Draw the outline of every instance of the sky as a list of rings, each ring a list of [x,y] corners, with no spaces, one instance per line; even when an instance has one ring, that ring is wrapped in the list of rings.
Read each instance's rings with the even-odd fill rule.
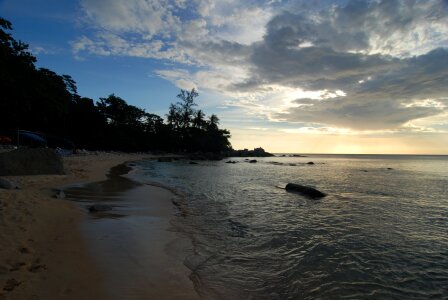
[[[77,83],[79,94],[96,100],[112,93],[147,111],[164,116],[180,89],[197,89],[200,95],[196,101],[207,114],[217,113],[221,121],[221,127],[229,129],[232,135],[231,142],[235,149],[262,147],[268,151],[278,153],[433,154],[448,154],[448,0],[403,0],[341,1],[224,0],[0,0],[0,16],[12,22],[14,37],[28,43],[40,66],[51,69],[60,74],[70,74]]]

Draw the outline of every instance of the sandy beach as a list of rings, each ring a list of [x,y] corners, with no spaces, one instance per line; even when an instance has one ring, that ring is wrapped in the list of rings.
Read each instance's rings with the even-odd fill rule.
[[[109,299],[110,297],[105,291],[104,271],[100,269],[87,240],[80,231],[81,224],[87,217],[87,212],[72,202],[55,198],[52,189],[75,183],[95,182],[105,180],[110,169],[125,162],[139,160],[151,156],[140,154],[119,154],[104,153],[97,155],[89,155],[64,158],[64,165],[67,175],[8,176],[23,187],[19,190],[0,190],[0,299]],[[165,216],[169,215],[170,211],[164,211]],[[158,197],[156,193],[153,197]]]

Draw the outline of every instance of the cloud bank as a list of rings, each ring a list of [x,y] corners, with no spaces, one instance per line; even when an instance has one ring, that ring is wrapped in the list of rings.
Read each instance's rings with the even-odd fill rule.
[[[306,1],[289,2],[285,4],[280,1],[254,1],[214,0],[200,1],[164,0],[81,0],[82,22],[90,29],[71,44],[77,58],[93,55],[141,57],[166,61],[167,67],[154,73],[182,88],[195,87],[212,91],[228,99],[225,104],[240,107],[246,112],[271,121],[292,123],[299,127],[325,127],[344,128],[357,131],[448,131],[448,125],[439,119],[448,113],[448,1],[387,0],[328,2],[319,6]]]

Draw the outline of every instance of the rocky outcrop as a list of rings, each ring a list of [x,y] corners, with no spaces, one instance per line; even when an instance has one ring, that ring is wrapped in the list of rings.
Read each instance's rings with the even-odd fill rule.
[[[52,174],[61,175],[65,174],[62,158],[54,150],[46,148],[21,148],[10,152],[0,153],[0,176],[32,175],[48,175]]]
[[[317,199],[322,198],[326,196],[326,194],[312,187],[301,185],[300,184],[288,183],[285,188],[288,192],[294,192],[313,199]]]
[[[263,148],[259,147],[252,150],[245,149],[241,150],[233,150],[226,154],[228,155],[225,156],[234,157],[270,157],[274,156],[273,154],[266,152]]]

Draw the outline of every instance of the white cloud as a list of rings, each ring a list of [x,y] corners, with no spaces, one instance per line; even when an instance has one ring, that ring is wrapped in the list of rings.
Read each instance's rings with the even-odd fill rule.
[[[194,87],[222,95],[226,100],[225,105],[242,107],[248,116],[274,121],[293,122],[300,126],[307,122],[318,128],[340,128],[353,131],[383,131],[416,130],[413,124],[426,120],[424,125],[414,125],[420,128],[432,128],[427,122],[446,112],[446,97],[448,90],[448,3],[442,0],[421,1],[403,0],[347,1],[346,5],[334,4],[321,9],[310,2],[300,1],[300,5],[272,1],[198,0],[188,2],[181,0],[81,0],[82,8],[87,22],[95,32],[81,37],[72,43],[73,51],[78,58],[89,54],[131,56],[165,60],[175,64],[172,69],[158,70],[156,74],[182,88]]]

